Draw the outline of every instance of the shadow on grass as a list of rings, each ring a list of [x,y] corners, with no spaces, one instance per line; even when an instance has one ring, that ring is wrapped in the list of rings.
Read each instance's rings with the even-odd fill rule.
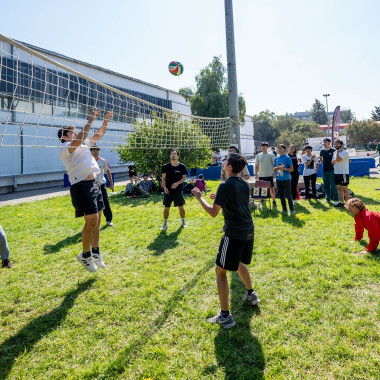
[[[151,204],[162,203],[163,199],[163,195],[159,194],[152,194],[150,197],[146,198],[131,198],[130,196],[126,196],[123,194],[118,194],[113,196],[110,198],[111,204],[116,204],[122,206],[129,206],[133,207],[144,206]]]
[[[246,290],[237,273],[233,272],[231,278],[231,308],[236,323],[236,327],[229,329],[220,328],[219,332],[215,339],[215,350],[219,366],[224,367],[225,371],[225,379],[264,379],[265,359],[260,342],[251,332],[250,324],[252,317],[256,317],[260,314],[260,310],[259,306],[252,306],[243,302],[242,298]],[[205,375],[209,375],[217,369],[213,366],[205,368]]]
[[[301,201],[299,201],[295,206],[294,204],[294,209],[296,213],[301,213],[308,214],[312,213],[308,209],[301,204]]]
[[[153,242],[151,242],[147,248],[152,251],[154,256],[158,256],[163,254],[166,250],[174,248],[179,244],[177,240],[180,233],[181,233],[183,229],[184,228],[180,227],[175,231],[170,233],[167,233],[167,231],[162,231],[158,234]]]
[[[323,201],[323,199],[321,200],[310,199],[309,202],[310,206],[314,208],[319,210],[326,211],[330,209],[330,207],[322,203]]]
[[[177,309],[181,308],[181,302],[190,289],[194,288],[199,280],[214,266],[215,258],[207,262],[203,268],[199,270],[197,274],[184,285],[173,293],[166,303],[162,310],[156,310],[155,314],[158,315],[156,319],[148,325],[142,326],[140,335],[133,341],[120,353],[116,359],[108,364],[103,366],[104,370],[97,366],[87,373],[83,374],[83,378],[90,379],[104,379],[119,378],[121,374],[123,374],[128,366],[133,362],[135,358],[139,356],[144,347],[148,345],[153,336],[159,332],[164,325],[169,316]]]
[[[363,196],[361,194],[355,193],[355,197],[358,198],[364,202],[367,206],[370,205],[379,205],[380,203],[380,202],[374,199]]]
[[[77,297],[83,292],[89,289],[96,280],[95,279],[91,279],[79,284],[77,288],[67,293],[66,294],[64,299],[60,305],[48,313],[40,316],[33,320],[16,334],[9,338],[0,345],[0,379],[6,379],[13,365],[19,356],[24,354],[28,351],[32,349],[35,344],[60,326],[65,319],[69,310],[72,308]]]
[[[46,244],[43,248],[44,253],[47,254],[55,253],[60,251],[64,247],[76,244],[82,241],[82,231],[74,235],[66,238],[62,240],[55,244]]]
[[[282,213],[281,216],[283,222],[290,224],[295,227],[297,228],[301,228],[305,225],[305,221],[298,218],[296,214],[294,215],[289,216],[287,213]]]

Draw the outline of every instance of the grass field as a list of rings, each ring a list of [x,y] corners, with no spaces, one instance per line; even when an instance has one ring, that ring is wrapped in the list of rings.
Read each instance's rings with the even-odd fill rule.
[[[115,227],[101,228],[101,246],[107,268],[94,274],[86,272],[75,259],[81,248],[82,219],[75,219],[69,196],[0,208],[0,222],[7,234],[14,269],[0,271],[0,379],[306,379],[380,379],[380,254],[355,255],[369,241],[365,232],[364,243],[354,242],[354,219],[343,209],[334,209],[319,201],[302,202],[295,207],[296,217],[288,217],[274,211],[255,215],[255,244],[253,261],[250,267],[254,288],[263,302],[254,308],[241,302],[245,290],[236,274],[229,276],[232,289],[230,295],[231,307],[237,326],[227,331],[207,323],[206,319],[219,311],[215,280],[214,261],[221,235],[222,215],[213,219],[204,212],[196,200],[188,198],[186,206],[188,229],[181,229],[177,209],[171,211],[168,232],[161,232],[163,205],[159,195],[146,199],[131,199],[118,194],[111,197]],[[373,210],[380,210],[380,179],[353,179],[350,188]],[[208,182],[214,192],[219,183]]]

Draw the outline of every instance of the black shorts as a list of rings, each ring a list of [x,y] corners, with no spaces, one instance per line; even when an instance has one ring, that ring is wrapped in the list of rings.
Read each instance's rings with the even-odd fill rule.
[[[129,171],[129,177],[132,177],[130,178],[137,176],[137,172],[133,171]]]
[[[334,174],[335,182],[336,185],[347,186],[349,185],[349,175],[347,174]]]
[[[254,239],[248,240],[242,240],[230,238],[224,235],[221,240],[216,260],[216,265],[224,269],[231,271],[237,271],[240,263],[241,262],[247,265],[251,263],[252,253],[253,251]]]
[[[73,205],[75,209],[75,217],[81,217],[87,215],[95,214],[104,209],[104,204],[100,186],[94,179],[89,181],[82,181],[71,186],[70,191],[71,196]]]
[[[182,206],[186,203],[185,202],[182,191],[175,193],[164,194],[164,198],[163,203],[165,207],[171,207],[172,202],[174,201],[174,205],[175,207]]]
[[[269,181],[271,183],[270,187],[274,187],[273,176],[269,176],[271,177],[259,177],[259,180],[264,181]]]

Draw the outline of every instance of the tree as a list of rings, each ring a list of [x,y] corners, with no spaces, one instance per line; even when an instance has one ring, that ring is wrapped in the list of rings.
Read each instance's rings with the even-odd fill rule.
[[[355,118],[355,113],[352,112],[351,109],[342,109],[340,112],[340,119],[342,123],[351,123]]]
[[[367,146],[368,143],[376,139],[379,139],[380,133],[380,127],[374,120],[360,121],[355,120],[347,126],[346,131],[347,135],[349,135],[349,139],[350,145],[356,145]]]
[[[311,122],[303,122],[296,120],[296,123],[291,130],[283,130],[279,136],[276,140],[277,143],[283,143],[288,146],[294,143],[299,150],[304,144],[307,138],[316,137],[323,137],[323,133],[319,125],[315,123]]]
[[[125,144],[118,145],[117,150],[121,161],[127,163],[133,162],[139,172],[147,173],[155,177],[159,184],[161,184],[161,172],[162,166],[170,160],[170,150],[181,146],[180,153],[180,161],[189,168],[200,167],[204,167],[211,162],[212,155],[210,138],[203,134],[200,126],[189,120],[184,120],[175,115],[168,115],[167,113],[166,118],[160,118],[155,115],[151,123],[146,121],[136,122],[134,126],[134,131],[129,134],[125,139]],[[168,146],[161,149],[155,149],[155,146]]]
[[[286,145],[288,148],[292,143],[296,146],[299,151],[301,147],[303,147],[306,140],[304,136],[304,135],[301,134],[297,132],[295,132],[291,130],[283,130],[280,135],[276,138],[277,143],[282,143]]]
[[[273,122],[277,119],[275,113],[268,110],[264,110],[266,111],[261,111],[258,115],[254,115],[252,118],[254,128],[254,132],[255,140],[262,141],[273,142],[275,137],[272,126]]]
[[[184,87],[179,90],[180,94],[184,96],[187,101],[190,101],[191,110],[192,114],[197,116],[219,118],[228,117],[229,113],[228,102],[228,91],[226,73],[226,69],[218,57],[214,57],[211,63],[200,71],[200,72],[195,78],[197,88],[195,91],[189,87]],[[239,117],[242,122],[244,120],[246,109],[245,101],[241,93],[238,98],[239,112]]]
[[[317,99],[315,99],[315,101],[310,112],[311,112],[312,120],[316,123],[320,125],[326,125],[328,120],[325,108],[325,106]]]
[[[283,132],[292,130],[295,124],[297,124],[298,120],[286,114],[287,115],[280,115],[276,117],[272,124],[273,133],[276,141],[282,133]]]
[[[380,121],[380,107],[376,107],[375,105],[375,110],[371,112],[372,118],[372,119],[376,121]]]

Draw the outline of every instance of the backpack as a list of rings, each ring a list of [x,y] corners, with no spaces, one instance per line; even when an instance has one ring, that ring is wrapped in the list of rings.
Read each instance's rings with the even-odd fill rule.
[[[128,183],[124,192],[124,195],[128,196],[132,196],[133,194],[133,185],[132,183]]]

